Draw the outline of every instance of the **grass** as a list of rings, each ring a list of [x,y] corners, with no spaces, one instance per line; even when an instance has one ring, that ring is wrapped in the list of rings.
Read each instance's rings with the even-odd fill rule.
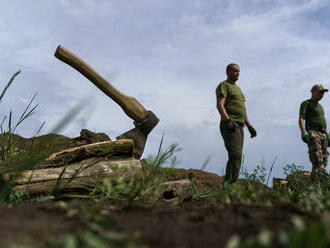
[[[310,224],[305,224],[303,220],[297,217],[293,217],[292,221],[294,225],[294,229],[291,233],[282,232],[278,235],[268,230],[262,230],[259,235],[255,237],[251,237],[244,240],[241,240],[239,236],[236,235],[231,238],[227,244],[226,248],[269,248],[273,247],[284,248],[321,248],[328,247],[330,243],[330,223],[327,221],[322,221]]]
[[[32,140],[31,145],[31,149],[27,151],[18,148],[16,133],[18,129],[24,122],[26,120],[35,114],[38,104],[34,104],[35,99],[37,94],[35,94],[25,108],[19,117],[16,123],[13,122],[13,114],[10,109],[9,114],[3,117],[0,126],[1,133],[0,148],[0,181],[1,185],[0,190],[0,202],[16,202],[26,200],[35,200],[30,198],[29,195],[24,192],[17,192],[13,190],[14,182],[14,178],[19,178],[22,173],[27,170],[33,170],[35,165],[45,159],[49,154],[51,147],[49,146],[54,138],[54,136],[49,136],[37,145],[34,145],[34,137]],[[74,119],[81,110],[84,104],[79,103],[65,115],[51,131],[51,133],[58,133]],[[14,73],[3,89],[0,95],[0,104],[8,89],[12,84],[21,71]],[[45,123],[44,121],[39,128],[36,135],[39,134]],[[58,181],[57,187],[61,180],[61,176],[60,174]]]

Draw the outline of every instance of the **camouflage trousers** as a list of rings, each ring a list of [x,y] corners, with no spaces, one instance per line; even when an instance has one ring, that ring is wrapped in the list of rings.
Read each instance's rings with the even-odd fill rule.
[[[309,130],[308,133],[310,137],[310,140],[308,144],[308,148],[309,158],[312,164],[312,175],[311,173],[312,180],[315,176],[315,174],[321,173],[325,172],[325,166],[326,168],[328,162],[327,139],[327,135],[326,133],[313,130]]]

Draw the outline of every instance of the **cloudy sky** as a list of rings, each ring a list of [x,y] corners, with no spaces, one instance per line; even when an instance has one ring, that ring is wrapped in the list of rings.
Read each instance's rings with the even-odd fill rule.
[[[218,83],[225,79],[225,66],[231,62],[239,63],[241,70],[239,84],[246,96],[249,119],[258,131],[258,136],[251,140],[246,129],[243,167],[250,171],[257,165],[264,165],[268,171],[276,156],[274,176],[281,176],[283,165],[295,163],[311,169],[306,146],[300,139],[300,133],[297,122],[300,102],[310,97],[310,87],[319,82],[330,88],[330,2],[326,0],[169,0],[13,0],[0,2],[0,80],[2,89],[13,73],[20,69],[21,73],[16,79],[1,103],[0,115],[5,116],[11,108],[16,119],[34,94],[38,92],[35,102],[39,104],[37,111],[18,131],[21,136],[30,137],[36,133],[42,122],[47,121],[43,134],[52,129],[61,118],[71,109],[82,101],[86,103],[82,112],[61,133],[70,137],[78,136],[81,129],[86,128],[96,132],[106,132],[113,140],[118,135],[132,128],[133,124],[117,104],[105,95],[79,73],[53,56],[57,46],[61,44],[86,61],[123,93],[136,98],[148,109],[152,110],[160,118],[160,122],[149,136],[144,156],[156,153],[163,133],[165,146],[177,142],[183,150],[176,154],[180,162],[177,167],[199,169],[207,158],[211,158],[205,170],[220,174],[224,173],[227,156],[219,131],[219,115],[216,109],[215,90]],[[330,124],[330,96],[326,95],[321,102],[325,109],[327,119]]]

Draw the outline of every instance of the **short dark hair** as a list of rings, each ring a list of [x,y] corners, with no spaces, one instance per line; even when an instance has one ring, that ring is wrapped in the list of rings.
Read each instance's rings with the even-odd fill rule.
[[[232,66],[237,65],[235,66],[239,66],[239,65],[235,63],[231,63],[227,65],[226,69],[226,73],[228,73],[232,67]]]

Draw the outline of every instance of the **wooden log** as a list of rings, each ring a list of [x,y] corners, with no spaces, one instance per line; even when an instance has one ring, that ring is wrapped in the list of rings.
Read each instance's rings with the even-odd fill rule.
[[[191,181],[188,179],[181,179],[183,180],[179,180],[164,182],[159,185],[159,192],[154,192],[152,188],[151,191],[146,194],[145,198],[149,201],[167,201],[165,202],[172,201],[190,199],[193,195],[193,189],[191,186]]]
[[[102,158],[91,158],[83,161],[71,164],[64,167],[49,168],[43,169],[33,170],[29,170],[22,173],[19,178],[12,180],[18,184],[22,184],[39,182],[53,180],[57,180],[62,173],[62,179],[68,179],[73,177],[77,178],[89,176],[107,175],[113,173],[113,168],[117,166],[121,166],[131,168],[141,167],[139,160],[133,159],[134,158],[126,159],[106,160]]]
[[[286,179],[280,178],[273,178],[273,189],[275,189],[276,190],[281,188],[287,186],[288,182]]]
[[[34,168],[37,169],[41,168],[58,167],[76,162],[82,161],[89,158],[94,157],[118,157],[125,158],[132,157],[133,153],[133,148],[134,144],[132,139],[123,139],[122,140],[110,141],[99,142],[91,144],[76,147],[63,150],[57,153],[52,154],[41,163],[35,166]]]
[[[58,188],[59,190],[78,189],[85,188],[87,183],[88,184],[102,181],[102,179],[108,176],[123,176],[128,177],[141,170],[141,165],[140,161],[133,158],[125,159],[106,160],[102,159],[92,158],[81,162],[75,163],[62,168],[50,168],[24,172],[20,178],[15,179],[15,183],[20,184],[14,187],[14,190],[21,191],[25,191],[30,194],[43,193],[52,191],[58,183],[59,176],[61,179],[61,183]],[[113,170],[116,166],[126,167],[130,169],[121,174]]]
[[[87,177],[79,178],[79,180],[74,180],[64,179],[61,183],[57,189],[57,190],[62,191],[73,191],[77,190],[86,189],[91,185],[102,182],[103,178],[105,178],[105,176],[101,176],[97,177],[93,176],[91,177]],[[35,194],[39,194],[50,193],[55,189],[56,185],[56,181],[53,180],[49,181],[23,185],[18,185],[12,188],[16,191],[22,191],[27,193],[31,195]]]
[[[191,186],[191,181],[188,179],[184,179],[180,180],[172,181],[162,183],[161,185],[165,187],[165,189],[162,193],[160,197],[160,199],[167,201],[170,200],[170,201],[174,199],[184,200],[192,197],[193,193],[193,190]]]

